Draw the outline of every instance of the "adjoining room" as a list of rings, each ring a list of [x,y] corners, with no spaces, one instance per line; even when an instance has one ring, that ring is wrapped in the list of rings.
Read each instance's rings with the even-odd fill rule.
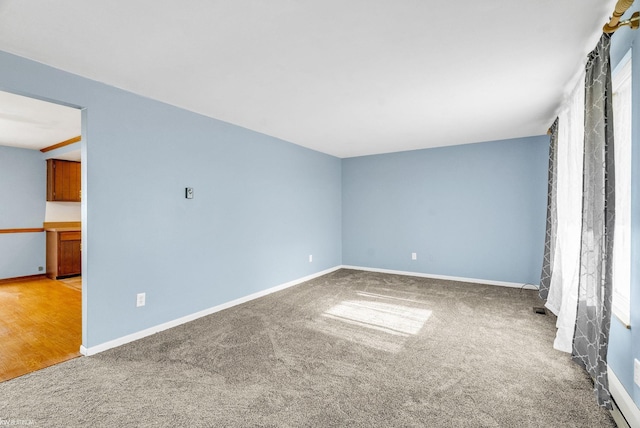
[[[0,168],[2,175],[0,190],[4,207],[0,221],[0,249],[3,261],[0,273],[0,317],[5,325],[2,331],[3,350],[0,354],[0,379],[5,380],[80,356],[82,315],[81,306],[82,279],[81,201],[81,113],[79,109],[43,100],[0,91],[0,129]]]

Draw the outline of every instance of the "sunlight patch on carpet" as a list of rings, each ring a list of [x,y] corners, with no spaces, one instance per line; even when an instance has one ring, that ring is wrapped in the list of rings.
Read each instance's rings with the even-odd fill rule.
[[[415,303],[426,303],[426,302],[413,299],[405,298],[398,297],[375,293],[370,292],[366,292],[362,291],[364,292],[357,292],[356,295],[369,298],[382,299],[400,301]]]
[[[354,341],[367,346],[389,352],[398,352],[409,337],[418,334],[433,312],[426,309],[413,307],[399,304],[365,300],[345,300],[325,311],[315,325],[316,329],[333,336]],[[381,295],[366,295],[373,298],[384,297],[394,300],[408,300]]]
[[[391,334],[395,334],[407,336],[417,334],[431,314],[429,310],[379,302],[363,301],[344,301],[333,307],[325,312],[324,316],[332,317],[347,322],[355,323],[364,327],[384,331]]]

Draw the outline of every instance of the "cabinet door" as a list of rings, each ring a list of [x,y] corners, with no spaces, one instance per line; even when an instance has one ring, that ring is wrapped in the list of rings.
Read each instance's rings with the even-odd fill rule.
[[[81,166],[80,162],[68,162],[67,183],[68,181],[67,194],[68,198],[65,200],[81,202]]]
[[[79,162],[50,159],[47,162],[47,201],[64,201],[79,202],[81,199],[81,163]]]
[[[81,274],[81,247],[80,232],[61,232],[59,236],[58,263],[58,276]]]

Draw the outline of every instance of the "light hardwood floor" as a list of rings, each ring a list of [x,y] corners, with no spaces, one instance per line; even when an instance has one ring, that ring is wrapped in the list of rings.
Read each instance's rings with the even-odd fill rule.
[[[16,282],[0,284],[0,382],[80,356],[79,350],[81,343],[81,291],[58,281],[46,279]]]

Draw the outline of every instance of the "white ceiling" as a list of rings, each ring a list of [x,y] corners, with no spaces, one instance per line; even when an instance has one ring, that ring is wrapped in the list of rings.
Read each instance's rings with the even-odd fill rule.
[[[31,2],[19,0],[0,0],[0,49],[130,91],[340,157],[346,157],[544,134],[587,53],[593,48],[616,0],[460,0],[456,1],[408,0],[196,0],[181,2],[162,0],[136,0]]]
[[[81,114],[80,110],[49,102],[0,91],[0,145],[18,147],[37,150],[71,139],[81,134]]]

